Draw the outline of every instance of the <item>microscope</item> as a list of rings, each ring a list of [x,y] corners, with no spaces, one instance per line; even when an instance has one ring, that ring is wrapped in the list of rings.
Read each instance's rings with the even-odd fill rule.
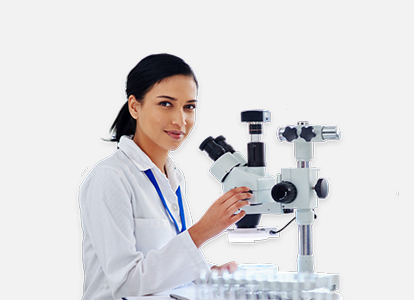
[[[318,178],[318,169],[309,166],[313,157],[314,143],[340,139],[340,130],[335,126],[311,125],[307,122],[299,122],[293,126],[278,127],[276,137],[281,142],[294,143],[294,155],[297,162],[297,168],[285,168],[275,177],[266,172],[265,151],[265,144],[261,140],[264,123],[270,122],[270,112],[266,110],[252,110],[241,112],[241,121],[249,124],[250,141],[247,146],[247,160],[240,152],[236,152],[227,142],[223,135],[216,138],[209,137],[202,142],[199,148],[207,153],[214,162],[210,171],[217,180],[221,182],[224,192],[239,186],[246,186],[250,188],[253,196],[250,200],[251,205],[243,208],[246,214],[234,227],[227,230],[230,242],[240,242],[246,240],[266,239],[270,237],[278,237],[280,232],[276,227],[262,227],[258,226],[262,214],[275,214],[279,215],[295,213],[295,219],[298,226],[299,240],[297,267],[297,274],[314,274],[314,262],[312,244],[312,225],[316,217],[314,210],[318,207],[318,199],[325,199],[328,194],[328,183],[326,179]],[[334,285],[337,286],[338,277],[335,273]]]

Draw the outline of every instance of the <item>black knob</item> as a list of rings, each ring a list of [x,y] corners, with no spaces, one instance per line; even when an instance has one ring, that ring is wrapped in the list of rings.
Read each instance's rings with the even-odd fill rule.
[[[286,140],[290,142],[298,138],[297,129],[293,127],[286,127],[283,133],[282,132],[282,136],[286,138]]]
[[[318,198],[323,199],[324,199],[327,197],[329,190],[329,188],[328,183],[326,179],[321,178],[321,179],[318,180],[316,185],[314,188],[317,194]]]
[[[274,186],[272,189],[271,194],[273,199],[277,202],[287,204],[292,202],[296,199],[297,195],[297,190],[294,184],[290,182],[286,181],[282,181]]]
[[[310,142],[316,135],[312,126],[308,126],[310,127],[302,127],[301,133],[300,136],[308,142]]]

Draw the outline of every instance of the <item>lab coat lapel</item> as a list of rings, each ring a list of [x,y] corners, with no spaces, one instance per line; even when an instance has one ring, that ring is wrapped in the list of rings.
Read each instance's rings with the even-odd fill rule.
[[[178,206],[178,201],[176,193],[176,190],[183,180],[182,174],[179,173],[171,157],[168,156],[166,166],[169,179],[165,176],[151,160],[139,147],[132,139],[132,137],[122,136],[118,146],[140,171],[144,172],[150,168],[156,180],[165,199],[166,204],[173,215],[179,226],[182,226]]]

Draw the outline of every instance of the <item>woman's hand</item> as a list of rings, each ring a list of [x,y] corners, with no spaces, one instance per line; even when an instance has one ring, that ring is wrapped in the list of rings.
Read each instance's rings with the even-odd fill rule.
[[[243,207],[251,204],[247,201],[242,201],[250,199],[253,195],[249,193],[250,189],[246,187],[239,187],[231,190],[222,195],[219,199],[217,199],[200,220],[190,228],[189,227],[188,231],[198,249],[203,243],[219,234],[233,224],[237,222],[247,214],[243,211],[237,214],[234,214]]]
[[[234,273],[237,269],[237,263],[235,262],[230,262],[220,266],[214,266],[210,269],[213,271],[217,271],[219,275],[221,275],[226,271],[230,273],[230,274]]]

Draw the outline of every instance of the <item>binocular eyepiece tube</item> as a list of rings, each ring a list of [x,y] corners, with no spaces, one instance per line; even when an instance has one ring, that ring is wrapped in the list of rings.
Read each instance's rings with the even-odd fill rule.
[[[202,151],[206,151],[210,158],[214,160],[215,161],[227,152],[234,153],[235,151],[232,146],[227,143],[225,137],[221,135],[221,136],[218,137],[214,139],[214,138],[210,136],[207,138],[200,144],[199,149]]]

